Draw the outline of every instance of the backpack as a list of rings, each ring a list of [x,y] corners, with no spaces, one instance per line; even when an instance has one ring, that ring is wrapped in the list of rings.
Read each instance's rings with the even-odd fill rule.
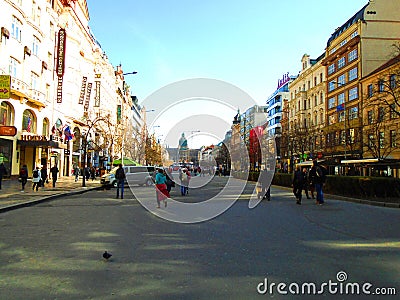
[[[32,177],[33,175],[33,178],[38,178],[39,176],[38,170],[34,170],[33,173]]]
[[[23,167],[20,171],[20,176],[23,177],[27,177],[27,173],[25,169]]]
[[[182,180],[181,178],[182,181],[187,181],[188,179],[188,175],[184,172],[182,172],[181,176]]]

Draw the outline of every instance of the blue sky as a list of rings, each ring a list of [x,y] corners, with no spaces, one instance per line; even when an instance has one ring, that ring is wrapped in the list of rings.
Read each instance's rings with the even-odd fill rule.
[[[297,74],[301,67],[301,56],[306,53],[315,58],[323,53],[328,39],[335,29],[344,23],[368,2],[367,0],[337,0],[333,1],[315,0],[288,0],[284,1],[260,0],[205,0],[201,1],[187,0],[119,0],[110,2],[105,0],[87,0],[90,17],[89,25],[113,66],[121,63],[125,72],[138,71],[136,75],[126,76],[126,80],[141,101],[153,92],[166,85],[179,80],[202,77],[223,80],[245,90],[258,104],[265,104],[265,100],[275,91],[278,79],[288,72],[292,75]]]

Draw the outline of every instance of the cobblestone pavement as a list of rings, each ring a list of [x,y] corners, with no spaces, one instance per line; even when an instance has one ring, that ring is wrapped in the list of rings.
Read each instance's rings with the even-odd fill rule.
[[[2,184],[2,188],[0,191],[0,212],[6,211],[20,207],[32,205],[34,203],[41,202],[70,194],[72,195],[81,193],[93,189],[100,188],[99,178],[92,181],[91,179],[86,182],[86,187],[82,187],[82,177],[76,182],[73,176],[65,176],[58,179],[54,188],[52,186],[52,182],[51,180],[37,191],[32,190],[32,182],[29,178],[25,187],[25,191],[21,193],[21,183],[14,179],[3,179]]]

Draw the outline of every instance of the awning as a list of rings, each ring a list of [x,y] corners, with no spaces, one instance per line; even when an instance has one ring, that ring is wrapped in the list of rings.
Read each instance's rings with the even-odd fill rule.
[[[125,166],[140,166],[140,164],[133,160],[128,158],[123,158],[123,162],[122,164]],[[122,159],[118,159],[113,161],[113,165],[117,165],[121,164],[121,160]]]
[[[17,144],[21,146],[32,147],[51,148],[67,149],[67,145],[57,141],[43,141],[27,140],[29,141],[23,140],[17,140]]]

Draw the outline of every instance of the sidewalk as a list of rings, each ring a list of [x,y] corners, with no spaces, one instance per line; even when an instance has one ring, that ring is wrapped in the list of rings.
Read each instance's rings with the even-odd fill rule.
[[[90,179],[86,181],[86,187],[82,187],[82,177],[76,182],[73,176],[68,177],[64,176],[57,180],[55,189],[52,186],[52,182],[50,179],[48,184],[45,184],[45,187],[40,187],[38,192],[32,190],[32,182],[29,178],[25,188],[25,192],[21,192],[21,183],[17,180],[3,179],[2,184],[2,188],[0,191],[0,213],[14,209],[35,204],[63,196],[79,194],[93,189],[100,188],[99,177],[93,181]]]

